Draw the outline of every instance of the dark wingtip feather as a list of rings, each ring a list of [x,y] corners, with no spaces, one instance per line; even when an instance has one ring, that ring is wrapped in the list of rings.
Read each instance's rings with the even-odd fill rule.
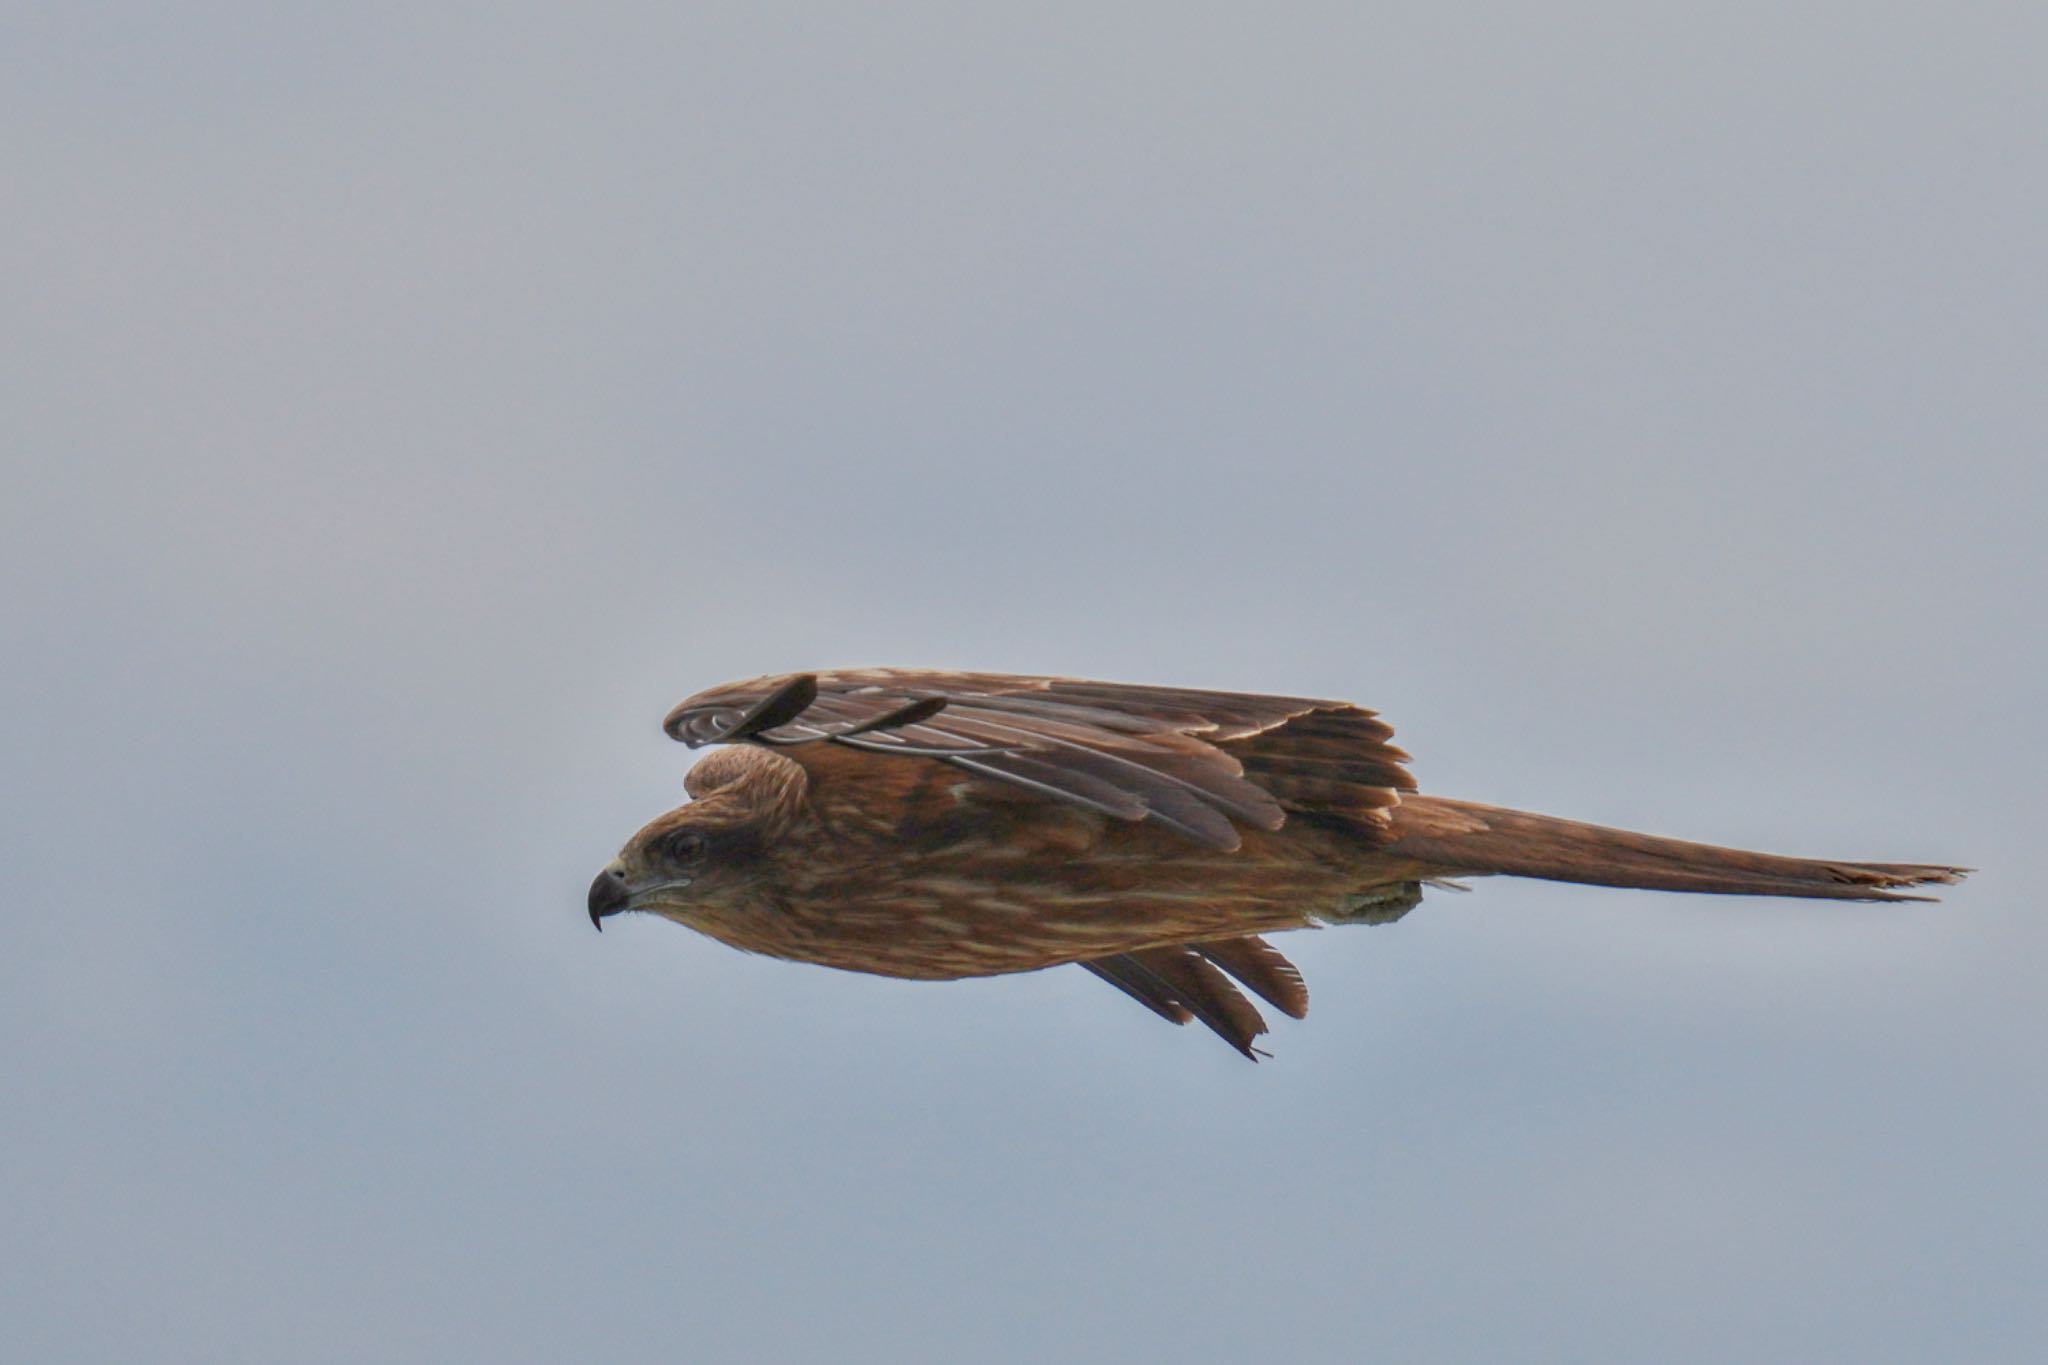
[[[1169,1021],[1181,1024],[1194,1017],[1251,1061],[1257,1061],[1263,1051],[1252,1046],[1253,1039],[1266,1032],[1265,1020],[1217,968],[1191,948],[1178,945],[1146,949],[1080,963]]]
[[[1308,1012],[1309,994],[1301,973],[1286,957],[1264,940],[1254,935],[1194,945],[1200,953],[1266,1002],[1293,1018],[1302,1020]]]
[[[838,739],[917,724],[936,715],[949,704],[945,697],[923,698],[835,733],[833,737]]]
[[[1184,1025],[1193,1018],[1192,1013],[1169,994],[1158,989],[1157,984],[1138,972],[1125,957],[1113,957],[1093,960],[1084,960],[1078,964],[1151,1010],[1160,1017],[1176,1025]]]
[[[725,725],[718,724],[721,718],[732,715],[733,707],[702,703],[695,697],[678,704],[664,720],[663,730],[671,737],[693,748],[713,743],[737,742],[791,721],[808,709],[818,698],[818,682],[815,674],[802,673],[791,675]]]

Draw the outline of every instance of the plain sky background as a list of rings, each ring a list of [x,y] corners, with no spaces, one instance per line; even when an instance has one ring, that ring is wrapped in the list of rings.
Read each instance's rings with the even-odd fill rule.
[[[0,1354],[24,1361],[2038,1360],[2048,1353],[2043,766],[2048,483],[2048,28],[2039,5],[1463,5],[26,5],[0,21],[0,437],[3,441],[0,789]],[[1039,671],[1352,698],[1385,711],[1426,789],[1782,852],[1966,862],[1984,870],[1936,907],[1746,903],[1500,882],[1430,899],[1398,926],[1294,936],[1316,1003],[1258,1068],[1070,970],[977,983],[908,985],[747,958],[651,919],[590,932],[584,887],[632,829],[678,800],[688,755],[658,733],[666,707],[701,686],[776,669],[874,663]]]

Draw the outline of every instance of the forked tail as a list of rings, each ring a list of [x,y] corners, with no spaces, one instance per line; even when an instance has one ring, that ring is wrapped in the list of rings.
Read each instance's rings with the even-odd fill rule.
[[[1928,900],[1894,888],[1960,881],[1970,869],[1937,865],[1851,862],[1783,857],[1647,835],[1526,812],[1443,798],[1407,795],[1393,811],[1393,841],[1382,851],[1410,856],[1436,876],[1504,874],[1574,883],[1675,891],[1861,900]]]

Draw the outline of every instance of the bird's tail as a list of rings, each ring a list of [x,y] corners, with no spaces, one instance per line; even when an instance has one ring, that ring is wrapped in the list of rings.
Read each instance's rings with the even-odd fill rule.
[[[1449,799],[1406,795],[1392,813],[1392,840],[1380,851],[1412,858],[1425,869],[1423,876],[1512,875],[1574,883],[1675,891],[1860,900],[1928,900],[1895,888],[1959,881],[1970,869],[1939,865],[1854,862],[1783,857],[1641,834],[1521,811]]]

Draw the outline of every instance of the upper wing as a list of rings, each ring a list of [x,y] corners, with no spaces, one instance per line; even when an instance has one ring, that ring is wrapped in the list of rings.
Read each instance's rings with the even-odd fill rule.
[[[899,670],[861,670],[774,676],[716,688],[683,701],[665,719],[666,732],[693,747],[737,740],[783,747],[825,742],[875,754],[935,758],[981,776],[1125,820],[1152,820],[1206,846],[1233,850],[1240,842],[1234,822],[1269,831],[1281,827],[1290,809],[1338,814],[1367,829],[1385,825],[1385,811],[1413,786],[1388,728],[1369,712],[1342,702],[1092,682],[1060,678]]]

